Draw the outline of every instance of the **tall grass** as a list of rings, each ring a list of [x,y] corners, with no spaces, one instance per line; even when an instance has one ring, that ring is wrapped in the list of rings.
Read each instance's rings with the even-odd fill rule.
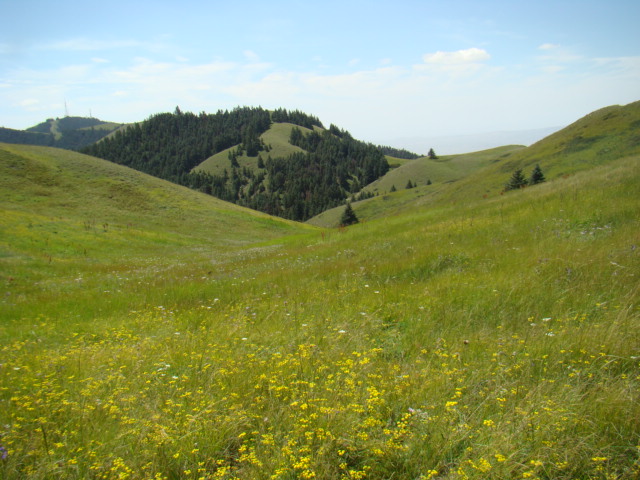
[[[313,230],[294,236],[256,235],[257,244],[232,246],[233,237],[247,238],[242,231],[229,230],[228,244],[209,249],[200,230],[176,232],[145,224],[145,239],[122,230],[122,241],[133,245],[121,262],[116,257],[118,240],[98,230],[90,261],[54,233],[48,236],[53,259],[29,260],[36,255],[25,230],[5,230],[21,247],[4,244],[3,268],[10,266],[12,278],[3,277],[3,307],[10,310],[1,324],[2,362],[0,377],[1,471],[6,478],[327,479],[514,479],[635,479],[640,475],[640,357],[638,219],[639,177],[636,156],[585,172],[517,192],[453,205],[445,202],[345,229]],[[83,225],[67,225],[68,230],[77,241]]]

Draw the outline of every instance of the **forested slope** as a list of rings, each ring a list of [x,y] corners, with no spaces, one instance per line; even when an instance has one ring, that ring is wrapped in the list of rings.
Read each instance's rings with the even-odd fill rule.
[[[294,220],[305,220],[328,208],[342,204],[351,195],[386,173],[389,167],[384,155],[378,147],[356,140],[346,131],[332,125],[326,130],[316,117],[299,112],[279,109],[272,112],[259,108],[244,107],[212,114],[183,113],[177,107],[175,112],[159,114],[88,147],[83,152],[105,159],[199,190],[225,200],[271,214]],[[303,150],[286,156],[271,156],[271,146],[265,143],[262,136],[275,123],[292,123],[308,130],[307,135],[299,128],[292,129],[289,142]],[[228,149],[228,166],[220,173],[192,170],[213,155]],[[240,156],[255,158],[255,168],[242,167],[237,161]]]

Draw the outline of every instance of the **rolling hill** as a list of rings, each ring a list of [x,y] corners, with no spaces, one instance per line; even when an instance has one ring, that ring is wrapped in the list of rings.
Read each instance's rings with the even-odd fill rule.
[[[79,150],[96,142],[119,129],[125,125],[111,122],[106,122],[95,118],[79,117],[67,117],[52,119],[51,118],[37,125],[24,130],[17,130],[5,128],[0,128],[0,142],[31,145],[50,146],[73,150]]]
[[[352,207],[361,221],[396,214],[408,208],[423,208],[434,204],[446,202],[474,201],[502,194],[506,183],[513,172],[521,168],[528,176],[535,165],[540,165],[547,179],[567,178],[574,174],[623,157],[635,155],[640,152],[640,101],[623,106],[612,106],[593,112],[561,130],[528,147],[507,146],[469,154],[446,156],[434,161],[424,158],[406,162],[365,188],[380,195],[374,198],[352,203]],[[343,207],[335,207],[309,220],[310,224],[326,227],[338,226]],[[415,189],[405,190],[408,180],[419,186]],[[389,193],[392,186],[396,186],[397,192]],[[433,185],[424,185],[432,179]]]
[[[291,220],[305,220],[328,208],[344,203],[347,197],[387,172],[389,165],[380,148],[354,139],[349,133],[332,125],[326,130],[317,118],[298,111],[277,110],[273,111],[245,107],[213,114],[182,112],[178,109],[174,112],[155,115],[143,122],[123,129],[82,151],[213,195],[218,198]]]
[[[290,233],[304,231],[304,226],[265,215],[103,160],[64,150],[45,147],[0,144],[0,189],[2,196],[0,255],[3,261],[3,276],[16,279],[12,286],[47,284],[46,294],[52,304],[65,305],[69,301],[61,294],[71,285],[78,272],[88,265],[96,269],[113,269],[125,273],[148,268],[151,273],[157,268],[169,268],[177,251],[186,249],[201,260],[205,269],[210,270],[224,252],[239,245],[262,242]],[[13,309],[5,305],[3,315],[11,318]],[[154,267],[148,266],[153,257]],[[146,257],[141,264],[139,257]]]
[[[4,478],[251,479],[369,479],[472,480],[526,478],[636,480],[640,471],[640,289],[639,208],[640,176],[635,105],[598,112],[577,122],[566,133],[525,149],[499,153],[493,163],[480,151],[476,171],[454,181],[397,191],[355,205],[379,205],[363,223],[345,229],[319,228],[264,215],[102,160],[60,149],[0,145],[0,470]],[[531,188],[499,194],[513,169],[528,170],[539,162],[548,180]]]

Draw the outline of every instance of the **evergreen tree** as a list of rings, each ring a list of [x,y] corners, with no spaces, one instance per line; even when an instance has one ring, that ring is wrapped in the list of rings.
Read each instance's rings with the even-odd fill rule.
[[[437,159],[438,158],[433,149],[434,148],[430,148],[430,149],[428,153],[428,157],[433,160]]]
[[[340,223],[341,226],[346,226],[358,223],[359,221],[355,213],[352,208],[350,203],[347,204],[341,218]]]
[[[413,184],[411,180],[408,180],[407,184],[405,188],[407,189],[411,189],[415,187],[416,185]]]
[[[391,190],[390,188],[390,192],[396,192],[397,190],[395,186],[396,185],[392,185]]]
[[[428,179],[426,184],[429,185],[433,184],[432,183],[430,179]]]
[[[533,170],[528,182],[530,186],[531,185],[534,185],[545,182],[545,178],[543,173],[539,165],[537,164]]]
[[[505,189],[506,191],[524,188],[528,183],[522,172],[522,169],[517,169],[512,175],[509,181],[505,185]]]

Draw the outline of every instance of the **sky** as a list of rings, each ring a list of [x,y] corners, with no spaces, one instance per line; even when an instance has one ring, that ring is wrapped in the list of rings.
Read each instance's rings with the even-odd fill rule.
[[[577,1],[553,0],[507,0],[281,1],[113,0],[106,2],[63,0],[0,0],[3,21],[0,31],[0,126],[22,130],[52,117],[87,116],[124,123],[144,120],[154,114],[176,110],[213,113],[238,106],[297,109],[316,116],[327,126],[334,124],[361,140],[401,148],[418,139],[563,127],[598,108],[640,100],[640,2],[636,0]]]

